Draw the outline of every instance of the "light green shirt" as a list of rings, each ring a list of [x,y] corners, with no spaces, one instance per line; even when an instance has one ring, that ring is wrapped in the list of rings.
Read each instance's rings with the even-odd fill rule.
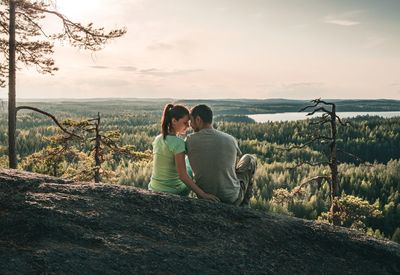
[[[188,193],[188,189],[186,185],[179,179],[179,176],[176,170],[175,155],[180,153],[185,152],[185,141],[179,137],[171,135],[167,135],[165,140],[162,135],[158,135],[155,139],[153,143],[153,169],[152,173],[151,180],[148,187],[150,191],[151,190],[161,192],[165,192],[177,194],[181,194]]]

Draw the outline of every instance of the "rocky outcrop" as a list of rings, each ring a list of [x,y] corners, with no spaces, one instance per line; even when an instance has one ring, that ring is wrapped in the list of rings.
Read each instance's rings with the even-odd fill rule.
[[[138,274],[201,274],[306,273],[331,274],[345,273],[366,274],[370,273],[381,274],[400,273],[400,245],[392,242],[373,239],[355,231],[299,219],[188,198],[156,193],[130,187],[102,184],[72,182],[46,176],[14,170],[0,170],[0,273],[46,273],[101,274],[105,273]]]

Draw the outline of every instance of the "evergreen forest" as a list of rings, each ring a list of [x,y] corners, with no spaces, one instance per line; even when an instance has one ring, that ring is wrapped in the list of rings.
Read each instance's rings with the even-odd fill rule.
[[[237,101],[223,100],[205,101],[187,100],[179,102],[190,107],[201,102],[211,105],[215,113],[214,127],[236,137],[242,152],[255,154],[258,159],[254,192],[251,202],[252,208],[289,215],[320,222],[329,222],[329,186],[323,182],[312,183],[298,187],[309,178],[330,173],[326,165],[313,165],[326,161],[328,146],[323,142],[317,142],[287,150],[293,146],[307,144],[314,132],[326,133],[330,128],[316,128],[312,118],[296,121],[256,123],[245,114],[297,111],[306,105],[307,101],[257,101],[247,100]],[[367,234],[400,242],[400,117],[384,118],[374,116],[361,116],[343,120],[347,125],[338,125],[338,161],[341,215],[341,225],[363,231]],[[128,148],[136,154],[127,154],[111,146],[104,146],[101,151],[101,167],[97,167],[103,182],[146,188],[152,172],[152,141],[159,133],[162,107],[172,100],[166,99],[143,100],[137,99],[107,100],[23,102],[23,105],[34,106],[52,114],[67,128],[78,133],[84,124],[99,115],[102,121],[98,126],[103,135],[119,148]],[[90,129],[84,133],[80,132],[81,139],[67,139],[51,119],[39,113],[23,110],[17,115],[17,149],[19,169],[82,181],[93,181],[96,168],[93,147],[93,133]],[[396,111],[400,110],[400,103],[396,101],[365,102],[361,101],[337,101],[338,111]],[[7,109],[4,103],[0,108],[0,167],[7,168]]]

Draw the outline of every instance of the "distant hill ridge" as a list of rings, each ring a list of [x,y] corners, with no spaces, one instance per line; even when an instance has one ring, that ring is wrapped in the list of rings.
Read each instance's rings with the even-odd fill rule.
[[[0,169],[0,273],[41,273],[108,274],[112,273],[131,274],[242,274],[267,273],[290,274],[302,273],[333,274],[349,273],[358,274],[400,274],[400,245],[389,241],[377,240],[351,230],[319,224],[309,221],[194,199],[155,193],[131,187],[103,184],[79,183],[22,171]]]
[[[113,111],[144,111],[157,113],[161,113],[163,107],[166,103],[173,102],[191,106],[199,104],[207,104],[211,106],[216,115],[242,115],[268,113],[297,112],[302,108],[311,104],[309,100],[299,100],[274,98],[270,99],[176,99],[162,98],[158,99],[130,98],[99,98],[95,99],[17,99],[17,105],[27,105],[42,108],[46,110],[63,111],[68,111],[79,110],[78,106],[85,107],[86,111],[97,113],[99,110],[103,113]],[[326,101],[336,103],[338,112],[355,112],[366,111],[370,112],[383,111],[400,111],[400,100],[386,99],[326,99]],[[5,105],[0,111],[5,113],[6,109]]]

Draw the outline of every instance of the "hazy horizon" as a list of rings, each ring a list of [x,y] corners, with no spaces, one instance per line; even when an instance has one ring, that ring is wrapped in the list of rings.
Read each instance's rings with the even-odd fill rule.
[[[364,99],[400,99],[400,82],[397,75],[400,70],[400,20],[396,12],[400,9],[400,1],[388,0],[377,1],[369,0],[330,1],[308,0],[284,1],[262,0],[245,1],[237,0],[206,0],[202,1],[186,0],[128,0],[116,2],[109,0],[56,0],[58,9],[73,20],[85,23],[93,21],[96,26],[103,26],[107,29],[126,26],[129,31],[125,36],[110,43],[100,52],[92,53],[65,46],[56,45],[54,57],[59,71],[53,76],[39,74],[33,68],[17,71],[17,97],[21,99],[84,98],[150,98],[197,99],[258,99],[279,98],[305,100],[317,98]],[[46,19],[46,29],[57,30],[58,22],[53,19]],[[0,88],[0,98],[6,98],[8,94],[7,88]]]
[[[211,101],[226,100],[230,101],[241,100],[249,100],[266,101],[271,100],[304,101],[310,101],[315,98],[304,99],[288,98],[245,98],[247,97],[241,98],[183,98],[153,97],[99,97],[83,98],[75,97],[53,98],[40,97],[34,98],[25,98],[17,97],[17,101],[41,100],[55,101],[60,100],[78,100],[82,101],[89,100],[147,100],[151,101],[158,100],[194,100],[194,101],[198,100]],[[321,100],[330,101],[378,101],[382,100],[393,101],[400,101],[400,99],[386,98],[326,98]],[[7,102],[9,100],[6,98],[0,98],[0,100]]]

